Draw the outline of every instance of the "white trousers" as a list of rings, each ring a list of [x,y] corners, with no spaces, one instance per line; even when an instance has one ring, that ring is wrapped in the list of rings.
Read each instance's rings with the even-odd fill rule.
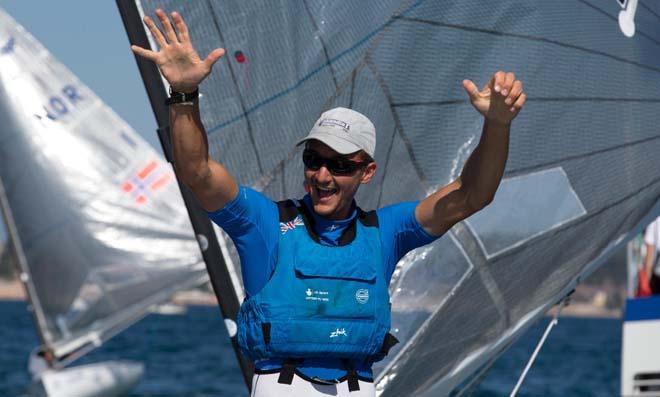
[[[375,397],[375,390],[374,383],[359,380],[360,391],[349,392],[347,380],[337,384],[327,385],[320,385],[305,380],[294,374],[293,380],[291,385],[283,384],[278,383],[279,373],[271,374],[254,374],[252,381],[252,392],[251,397],[329,397],[333,396],[342,397]]]

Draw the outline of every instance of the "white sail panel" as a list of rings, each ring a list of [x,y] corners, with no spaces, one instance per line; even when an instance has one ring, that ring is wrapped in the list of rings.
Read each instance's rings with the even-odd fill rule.
[[[38,317],[43,342],[61,356],[88,345],[97,345],[143,316],[149,306],[167,299],[174,291],[200,283],[206,276],[205,267],[171,168],[140,136],[7,14],[0,10],[0,124],[0,179],[4,188],[4,202],[13,219],[14,238],[24,254],[24,273]]]

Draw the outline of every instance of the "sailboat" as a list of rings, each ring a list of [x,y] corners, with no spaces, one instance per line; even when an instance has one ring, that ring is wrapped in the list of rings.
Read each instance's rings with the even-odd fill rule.
[[[141,362],[114,361],[78,366],[69,365],[146,315],[150,306],[166,301],[175,291],[201,284],[207,277],[201,253],[171,167],[143,139],[4,11],[0,10],[0,166],[0,206],[11,240],[20,278],[26,289],[40,342],[30,360],[34,383],[30,392],[51,397],[70,396],[86,397],[120,395],[134,386],[145,370]]]
[[[660,333],[660,296],[656,295],[645,296],[638,291],[638,278],[639,270],[644,268],[644,260],[646,253],[646,248],[643,233],[628,243],[627,250],[628,276],[628,296],[626,300],[622,331],[621,362],[621,396],[657,396],[660,392],[660,364],[657,359],[660,352],[660,344],[657,337]]]
[[[340,105],[365,113],[376,125],[378,145],[375,158],[380,167],[374,181],[360,190],[356,202],[369,210],[400,201],[420,199],[456,178],[479,137],[483,120],[472,108],[461,87],[462,78],[485,82],[496,70],[512,70],[524,83],[528,101],[513,126],[509,159],[504,179],[491,206],[458,225],[434,243],[414,251],[400,261],[391,284],[393,334],[401,341],[375,369],[378,393],[383,396],[429,396],[458,395],[469,390],[515,339],[631,238],[660,210],[660,135],[656,124],[660,100],[660,3],[641,0],[594,0],[485,2],[480,0],[284,1],[233,1],[179,2],[171,0],[117,0],[131,43],[156,50],[157,46],[140,19],[145,15],[154,15],[156,7],[177,11],[186,18],[192,43],[201,55],[221,46],[227,51],[200,88],[200,107],[212,157],[220,160],[240,183],[262,191],[274,200],[303,196],[301,160],[295,145],[322,111]],[[163,102],[168,88],[154,65],[137,60],[161,131],[167,131],[168,121]],[[217,240],[227,270],[238,263],[228,242],[220,235]],[[237,299],[226,290],[215,289],[221,299]],[[241,283],[234,283],[236,295],[240,297]]]

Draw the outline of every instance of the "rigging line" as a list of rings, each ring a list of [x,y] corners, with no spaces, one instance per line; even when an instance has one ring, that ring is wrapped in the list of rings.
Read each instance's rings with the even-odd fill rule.
[[[27,258],[12,211],[6,189],[0,178],[0,219],[4,220],[5,229],[7,234],[11,239],[7,242],[12,244],[11,246],[7,245],[7,249],[11,250],[16,261],[15,266],[21,280],[27,293],[27,300],[33,307],[32,314],[36,324],[36,331],[41,343],[51,347],[54,338],[48,327],[46,316],[41,303],[32,279],[32,274],[28,265]],[[25,279],[24,274],[29,278]]]
[[[309,7],[308,0],[303,0],[302,2],[310,20],[311,20],[313,26],[316,32],[319,32],[318,38],[321,44],[325,58],[326,62],[326,66],[330,71],[331,76],[336,90],[338,89],[338,83],[336,77],[335,72],[331,65],[330,60],[329,53],[327,49],[327,46],[321,34],[320,35],[320,30],[317,24]]]
[[[489,373],[489,371],[498,360],[513,344],[516,340],[515,338],[511,338],[498,352],[492,355],[492,356],[472,378],[472,379],[453,395],[450,397],[460,397],[464,396],[469,397],[473,396],[476,391],[477,393],[477,388]]]
[[[396,136],[396,127],[395,125],[392,131],[391,138],[387,151],[385,158],[385,164],[383,167],[383,171],[381,174],[378,197],[377,199],[376,208],[379,208],[381,201],[384,189],[388,168],[389,163],[394,145],[394,141]]]
[[[398,134],[403,143],[412,164],[425,191],[428,190],[428,182],[423,170],[416,159],[411,142],[404,130],[398,113],[392,105],[393,101],[393,97],[387,84],[377,68],[373,63],[369,54],[368,53],[365,57],[366,64],[373,74],[381,89],[389,105],[392,117],[395,123],[395,127],[394,132]],[[377,202],[377,207],[380,206],[384,184],[382,183]],[[389,163],[390,156],[388,155],[385,166],[386,171]],[[394,144],[394,136],[391,141],[391,146]],[[388,152],[391,153],[391,147]]]
[[[618,23],[618,18],[611,15],[607,13],[607,12],[584,0],[576,0],[588,6]],[[652,41],[658,45],[660,45],[660,41],[659,41],[648,34],[642,31],[638,28],[636,28],[636,35],[637,33],[646,38]]]
[[[646,103],[660,103],[660,98],[628,98],[606,97],[530,97],[528,96],[526,101],[529,102],[608,102],[623,102]],[[445,106],[450,105],[465,104],[469,103],[469,99],[450,99],[452,100],[436,101],[404,102],[392,104],[396,107],[434,106]]]
[[[354,100],[354,93],[355,83],[357,72],[357,68],[352,71],[351,77],[350,94],[349,101],[349,105],[348,107],[352,109]]]
[[[622,143],[622,144],[592,151],[564,157],[560,159],[550,161],[545,163],[537,164],[532,166],[509,170],[505,172],[505,176],[509,177],[534,171],[545,168],[550,166],[557,165],[563,162],[570,161],[587,157],[590,157],[612,151],[653,141],[659,139],[660,135],[653,135],[653,136],[629,142]]]
[[[552,330],[558,323],[558,318],[562,309],[566,306],[568,302],[566,297],[560,303],[557,311],[548,325],[545,331],[535,349],[522,373],[519,378],[516,384],[509,397],[515,397],[523,382],[529,370],[533,364],[539,352],[546,340],[549,334]]]
[[[487,29],[447,23],[423,19],[400,16],[395,18],[406,21],[413,22],[435,26],[461,30],[509,37],[513,37],[533,41],[542,42],[593,54],[598,55],[619,61],[628,64],[634,65],[644,69],[650,70],[656,72],[660,72],[660,67],[648,65],[633,61],[601,51],[587,48],[542,37],[513,33],[509,33]]]
[[[411,12],[426,0],[417,0],[402,12],[391,17],[381,25],[364,36],[352,45],[331,58],[329,63],[332,64],[363,45],[373,37],[393,23],[399,16],[407,14]],[[290,86],[271,96],[262,100],[245,111],[249,114],[287,94],[293,91],[320,72],[325,69],[326,65],[322,65],[311,71],[306,75]],[[244,115],[237,115],[207,130],[209,135],[234,123],[241,119]]]
[[[645,4],[640,1],[639,3],[638,1],[638,5],[645,9],[650,13],[656,17],[656,18],[660,19],[660,15],[658,14],[649,7],[645,5]]]
[[[532,242],[536,242],[544,239],[551,235],[555,235],[565,230],[587,221],[600,214],[628,200],[659,183],[660,181],[660,177],[657,177],[642,187],[631,193],[611,203],[596,210],[566,223],[552,230],[552,233],[544,233],[530,239],[526,243],[512,248],[505,253],[497,256],[498,260],[514,255],[519,251],[529,246]]]
[[[224,56],[236,91],[236,97],[238,98],[241,108],[242,116],[245,120],[249,139],[252,146],[252,149],[256,158],[256,162],[260,173],[263,173],[263,167],[260,156],[258,152],[256,142],[244,99],[237,81],[236,74],[232,66],[229,56]],[[207,0],[208,6],[211,12],[212,19],[220,40],[223,44],[227,44],[224,38],[217,19],[215,10],[211,1]],[[211,130],[206,134],[210,134]]]
[[[367,57],[383,38],[382,32],[388,25],[384,25],[379,34],[372,42],[369,47],[365,52],[366,54],[354,68],[350,79],[346,78],[336,87],[335,91],[325,102],[322,109],[328,109],[344,90],[349,83],[351,90],[351,104],[350,108],[352,108],[354,88],[356,75],[366,65]],[[291,161],[297,152],[297,148],[295,145],[284,158],[272,168],[270,172],[257,180],[252,186],[256,190],[261,191],[267,188],[280,171],[283,171],[286,164]],[[404,14],[411,11],[423,1],[417,1],[401,13],[396,15]],[[323,65],[319,70],[327,65]],[[331,59],[330,63],[335,62]],[[336,55],[334,60],[338,59]]]
[[[283,165],[281,172],[281,184],[282,194],[282,198],[284,199],[289,196],[288,195],[286,191],[286,186],[285,171],[286,169]]]

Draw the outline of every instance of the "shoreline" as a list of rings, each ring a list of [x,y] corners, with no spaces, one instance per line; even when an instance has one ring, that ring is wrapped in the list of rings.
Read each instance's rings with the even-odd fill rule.
[[[574,302],[562,309],[560,317],[600,318],[611,319],[622,319],[623,309],[610,309],[591,304]],[[218,302],[214,294],[197,290],[190,290],[175,293],[170,302],[177,305],[186,306],[217,306]],[[12,281],[0,280],[0,301],[26,301],[26,296],[25,291],[21,282],[16,280]],[[558,308],[554,307],[546,312],[546,316],[553,316]]]
[[[27,298],[23,284],[17,280],[0,280],[0,301],[25,301]]]

